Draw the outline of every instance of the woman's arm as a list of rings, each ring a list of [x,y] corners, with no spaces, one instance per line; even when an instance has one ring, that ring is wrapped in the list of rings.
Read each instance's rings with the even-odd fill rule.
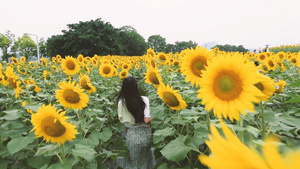
[[[148,124],[151,122],[152,118],[150,117],[145,117],[144,120],[145,123]]]

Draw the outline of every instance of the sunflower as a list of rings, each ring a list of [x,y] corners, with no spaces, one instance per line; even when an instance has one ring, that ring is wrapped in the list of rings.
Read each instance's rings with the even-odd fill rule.
[[[18,65],[17,68],[17,70],[20,74],[27,75],[28,68],[24,67],[24,65]]]
[[[20,61],[23,65],[26,61],[26,58],[27,57],[23,56],[20,58]]]
[[[150,47],[147,51],[147,57],[149,58],[153,58],[155,55],[155,53],[153,49],[151,48]]]
[[[167,86],[161,85],[160,85],[157,91],[157,93],[160,97],[171,109],[176,110],[180,110],[186,108],[187,106],[186,102],[183,100],[180,94],[178,94],[178,90],[173,90],[173,88],[168,85]]]
[[[83,94],[84,89],[81,89],[77,84],[75,87],[75,82],[62,82],[58,85],[60,89],[56,90],[56,98],[58,99],[57,103],[58,102],[62,105],[67,108],[80,109],[86,107],[89,101],[88,95],[84,93]]]
[[[269,57],[264,60],[264,64],[267,66],[268,70],[273,70],[273,71],[277,68],[277,64],[275,63],[273,58],[271,57]]]
[[[66,116],[64,116],[66,112],[65,111],[61,112],[61,110],[57,110],[54,106],[48,105],[44,105],[40,107],[39,106],[37,113],[31,115],[31,122],[33,126],[33,128],[31,132],[35,130],[35,134],[37,138],[41,137],[48,142],[50,141],[53,143],[57,143],[59,146],[67,141],[70,141],[74,139],[77,132],[76,127],[77,126],[65,121],[69,118]]]
[[[80,78],[80,84],[81,88],[85,89],[87,92],[88,93],[96,92],[96,88],[91,84],[90,79],[88,75],[81,75]]]
[[[14,65],[17,65],[19,62],[17,58],[13,57],[11,57],[11,60]]]
[[[115,67],[114,69],[113,65],[109,64],[101,64],[99,68],[99,74],[103,77],[111,77],[114,75]]]
[[[122,79],[126,78],[127,76],[128,78],[128,72],[129,74],[128,70],[123,70],[119,73],[119,77]]]
[[[279,80],[279,81],[275,83],[275,87],[276,85],[277,87],[275,92],[278,93],[282,93],[286,84],[287,83],[283,80]]]
[[[48,76],[52,75],[51,72],[47,71],[48,70],[44,70],[43,73],[44,80],[49,80],[51,78]]]
[[[156,56],[160,64],[161,62],[162,65],[166,65],[169,61],[169,57],[164,53],[163,52],[159,52]]]
[[[90,70],[88,65],[84,64],[83,63],[83,68],[86,73],[90,73]]]
[[[1,73],[0,74],[0,83],[5,86],[7,86],[9,84],[7,80],[6,80],[4,75]]]
[[[158,70],[150,67],[147,70],[146,74],[145,72],[145,82],[149,84],[151,84],[151,83],[156,87],[158,87],[161,83],[162,85],[162,79],[161,75],[160,75]]]
[[[253,85],[258,88],[264,95],[265,96],[256,96],[259,100],[263,101],[267,101],[273,94],[276,90],[274,82],[274,80],[267,76],[262,74],[259,74],[259,78],[258,76],[259,82]]]
[[[15,95],[16,99],[19,95],[19,93],[23,90],[20,87],[21,81],[18,80],[19,76],[15,76],[13,71],[13,67],[11,66],[7,66],[6,69],[5,74],[7,78],[8,83],[13,89],[14,87]]]
[[[196,86],[200,85],[198,83],[199,79],[200,80],[202,73],[202,71],[206,69],[205,67],[207,66],[207,61],[209,61],[211,60],[213,56],[213,52],[208,52],[206,48],[202,48],[198,46],[197,45],[196,49],[187,49],[185,53],[185,56],[182,61],[181,68],[182,74],[186,76],[185,80],[187,81],[185,82],[191,82],[191,83],[193,86],[196,82]]]
[[[282,60],[286,59],[286,55],[285,52],[281,52],[283,51],[279,52],[276,54],[276,57],[282,61]]]
[[[264,53],[259,53],[257,56],[257,60],[261,62],[263,62],[267,57],[266,53],[262,52]]]
[[[81,54],[79,54],[77,58],[77,60],[79,64],[83,64],[84,60],[84,56]]]
[[[203,71],[201,79],[199,83],[201,87],[198,91],[197,97],[202,99],[202,103],[207,111],[213,110],[214,114],[221,118],[221,116],[228,117],[232,120],[234,119],[239,120],[240,118],[239,112],[245,115],[245,110],[249,111],[254,112],[254,106],[252,102],[257,102],[261,101],[255,97],[258,96],[265,96],[259,89],[254,86],[254,84],[259,82],[258,77],[257,69],[253,63],[254,62],[246,62],[245,59],[238,54],[231,56],[226,56],[222,55],[215,58],[212,62],[208,62],[207,68]]]
[[[280,153],[278,149],[279,141],[277,137],[271,136],[267,137],[265,141],[264,139],[265,144],[263,144],[262,150],[263,154],[257,154],[258,151],[252,150],[242,143],[232,131],[221,120],[221,127],[224,134],[226,138],[223,138],[215,126],[211,124],[211,135],[209,136],[209,140],[205,141],[211,152],[211,156],[206,156],[200,155],[199,158],[200,162],[205,165],[212,169],[270,169],[295,169],[299,168],[300,164],[300,151],[293,151],[289,153],[283,158]]]
[[[68,75],[73,75],[79,72],[80,71],[80,67],[76,59],[70,56],[68,56],[62,61],[61,66],[65,74],[66,73]]]
[[[46,58],[41,58],[40,60],[42,65],[44,65],[46,68],[48,65],[48,59]]]

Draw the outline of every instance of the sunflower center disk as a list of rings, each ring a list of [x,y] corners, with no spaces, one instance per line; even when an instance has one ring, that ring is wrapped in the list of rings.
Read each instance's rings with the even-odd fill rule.
[[[202,61],[197,59],[198,60],[194,60],[192,63],[191,68],[193,69],[191,69],[194,75],[199,76],[200,78],[201,74],[201,71],[205,69],[204,64]]]
[[[237,75],[233,74],[223,74],[217,78],[213,86],[213,89],[216,96],[222,100],[227,100],[225,101],[233,100],[236,98],[238,98],[242,90],[242,84],[240,79]]]
[[[104,75],[105,74],[109,74],[111,71],[112,70],[108,67],[105,67],[103,70]]]
[[[167,92],[163,94],[163,98],[164,102],[170,106],[171,107],[175,107],[179,105],[179,102],[176,96],[173,94],[169,92]]]
[[[262,83],[260,82],[258,83],[257,83],[253,86],[255,86],[261,91],[265,90],[264,89],[264,87]]]
[[[63,94],[63,97],[67,102],[72,103],[78,103],[80,100],[79,94],[78,93],[73,91],[72,89],[67,89],[69,90],[65,90]]]
[[[57,137],[62,136],[65,132],[66,129],[65,128],[60,122],[53,117],[49,116],[47,117],[42,120],[42,124],[41,125],[44,132],[48,135],[53,137]]]
[[[70,70],[74,70],[75,68],[75,63],[71,61],[69,61],[68,63],[67,61],[66,67]]]
[[[149,80],[154,84],[159,84],[159,81],[155,73],[151,73],[149,77]]]

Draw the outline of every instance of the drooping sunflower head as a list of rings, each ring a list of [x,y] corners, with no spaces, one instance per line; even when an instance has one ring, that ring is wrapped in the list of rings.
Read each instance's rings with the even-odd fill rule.
[[[96,92],[96,88],[94,87],[90,81],[90,77],[89,79],[88,75],[81,75],[80,78],[80,84],[81,88],[85,89],[88,93]]]
[[[80,66],[75,58],[71,57],[72,56],[68,56],[62,61],[61,65],[62,69],[64,72],[65,73],[68,75],[72,75],[77,74],[80,70]]]
[[[223,116],[226,118],[228,117],[232,120],[234,119],[239,120],[240,115],[239,112],[245,114],[245,110],[252,112],[254,112],[254,107],[253,102],[260,102],[255,96],[265,96],[262,92],[253,85],[258,82],[258,76],[257,69],[254,64],[250,62],[246,62],[244,58],[239,55],[227,56],[223,55],[219,56],[209,63],[205,71],[203,71],[202,77],[200,83],[201,88],[197,91],[200,93],[196,96],[201,99],[202,99],[202,103],[207,111],[213,110],[214,114],[220,118]]]
[[[275,92],[278,93],[282,93],[286,84],[287,83],[283,80],[277,80],[279,81],[275,83],[276,88],[277,87]]]
[[[151,68],[149,67],[147,70],[146,74],[145,72],[145,82],[149,84],[151,84],[151,83],[156,87],[160,86],[161,83],[162,85],[162,78],[157,69]]]
[[[186,108],[187,104],[186,103],[182,98],[180,94],[179,95],[178,90],[173,90],[173,88],[168,85],[167,86],[163,85],[160,85],[158,88],[157,93],[162,100],[167,104],[167,106],[174,110],[180,110]]]
[[[192,85],[196,84],[196,86],[199,86],[198,80],[199,81],[202,75],[202,71],[206,69],[207,63],[208,61],[212,60],[213,56],[213,52],[209,51],[209,53],[206,48],[204,48],[197,46],[196,49],[188,49],[186,50],[184,58],[182,58],[182,62],[181,67],[182,74],[186,76],[185,80],[187,81],[185,82],[191,82]]]
[[[147,51],[147,57],[149,58],[153,58],[155,55],[155,53],[153,49],[151,48],[150,47]]]
[[[128,70],[124,69],[126,70],[122,70],[119,74],[119,76],[122,80],[123,79],[129,76],[127,75],[129,74]]]
[[[47,67],[48,63],[48,59],[46,58],[41,58],[40,60],[42,65]]]
[[[274,80],[267,76],[262,74],[258,74],[260,75],[258,76],[259,82],[258,82],[253,85],[258,88],[264,95],[262,96],[256,96],[259,100],[263,101],[267,101],[273,94],[276,90],[274,82]]]
[[[57,143],[59,146],[67,141],[70,141],[74,139],[77,132],[76,127],[76,126],[66,121],[69,117],[65,116],[65,112],[61,112],[61,110],[57,110],[54,106],[48,105],[44,105],[40,107],[39,108],[37,112],[38,113],[32,114],[31,118],[31,122],[34,128],[30,131],[35,131],[36,138],[37,137],[41,137],[48,142],[50,141],[53,143]]]
[[[86,107],[89,101],[88,95],[84,93],[83,94],[84,89],[81,89],[77,84],[75,87],[75,82],[62,82],[58,85],[60,89],[56,90],[56,98],[58,99],[57,102],[58,102],[63,106],[66,108],[79,109]]]
[[[99,68],[99,74],[103,77],[110,77],[114,76],[115,71],[115,67],[114,69],[113,65],[109,64],[101,64]]]

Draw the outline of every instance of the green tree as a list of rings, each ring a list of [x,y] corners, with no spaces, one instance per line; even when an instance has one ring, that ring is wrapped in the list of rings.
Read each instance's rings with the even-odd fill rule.
[[[63,30],[63,35],[53,36],[47,40],[47,44],[49,49],[49,54],[52,56],[59,54],[64,57],[64,56],[69,55],[76,57],[80,54],[87,56],[92,56],[96,54],[101,55],[122,55],[122,48],[119,34],[119,30],[113,27],[110,23],[101,21],[101,19],[91,20],[92,21],[81,22],[74,24],[67,24],[69,30]]]
[[[148,42],[149,47],[153,49],[156,52],[165,52],[166,44],[166,39],[159,35],[153,35],[149,37],[147,42]]]
[[[174,43],[176,44],[167,44],[165,52],[167,53],[171,52],[175,53],[176,52],[180,52],[185,49],[190,48],[196,48],[197,44],[198,45],[196,42],[192,42],[191,40],[189,41],[178,41]]]
[[[146,43],[144,38],[139,34],[137,32],[132,26],[124,26],[119,29],[120,33],[121,44],[122,46],[122,51],[123,55],[132,56],[139,56],[144,54],[148,47],[147,43]]]
[[[212,48],[218,47],[220,51],[231,52],[243,52],[245,53],[250,50],[244,48],[243,45],[236,46],[234,45],[224,44],[226,45],[217,45]]]
[[[39,41],[39,51],[40,57],[47,57],[48,56],[47,45],[45,40],[43,39],[45,38],[41,38]]]
[[[37,56],[37,46],[35,42],[26,34],[25,33],[22,37],[18,37],[18,39],[14,44],[12,47],[12,51],[13,51],[15,56],[19,55],[20,56],[25,56],[26,60],[28,60],[30,56]]]
[[[0,33],[0,48],[2,51],[2,59],[7,61],[8,63],[8,59],[10,56],[10,51],[9,53],[10,46],[11,48],[13,43],[14,43],[15,36],[16,35],[12,34],[8,29],[5,34],[5,35]]]

